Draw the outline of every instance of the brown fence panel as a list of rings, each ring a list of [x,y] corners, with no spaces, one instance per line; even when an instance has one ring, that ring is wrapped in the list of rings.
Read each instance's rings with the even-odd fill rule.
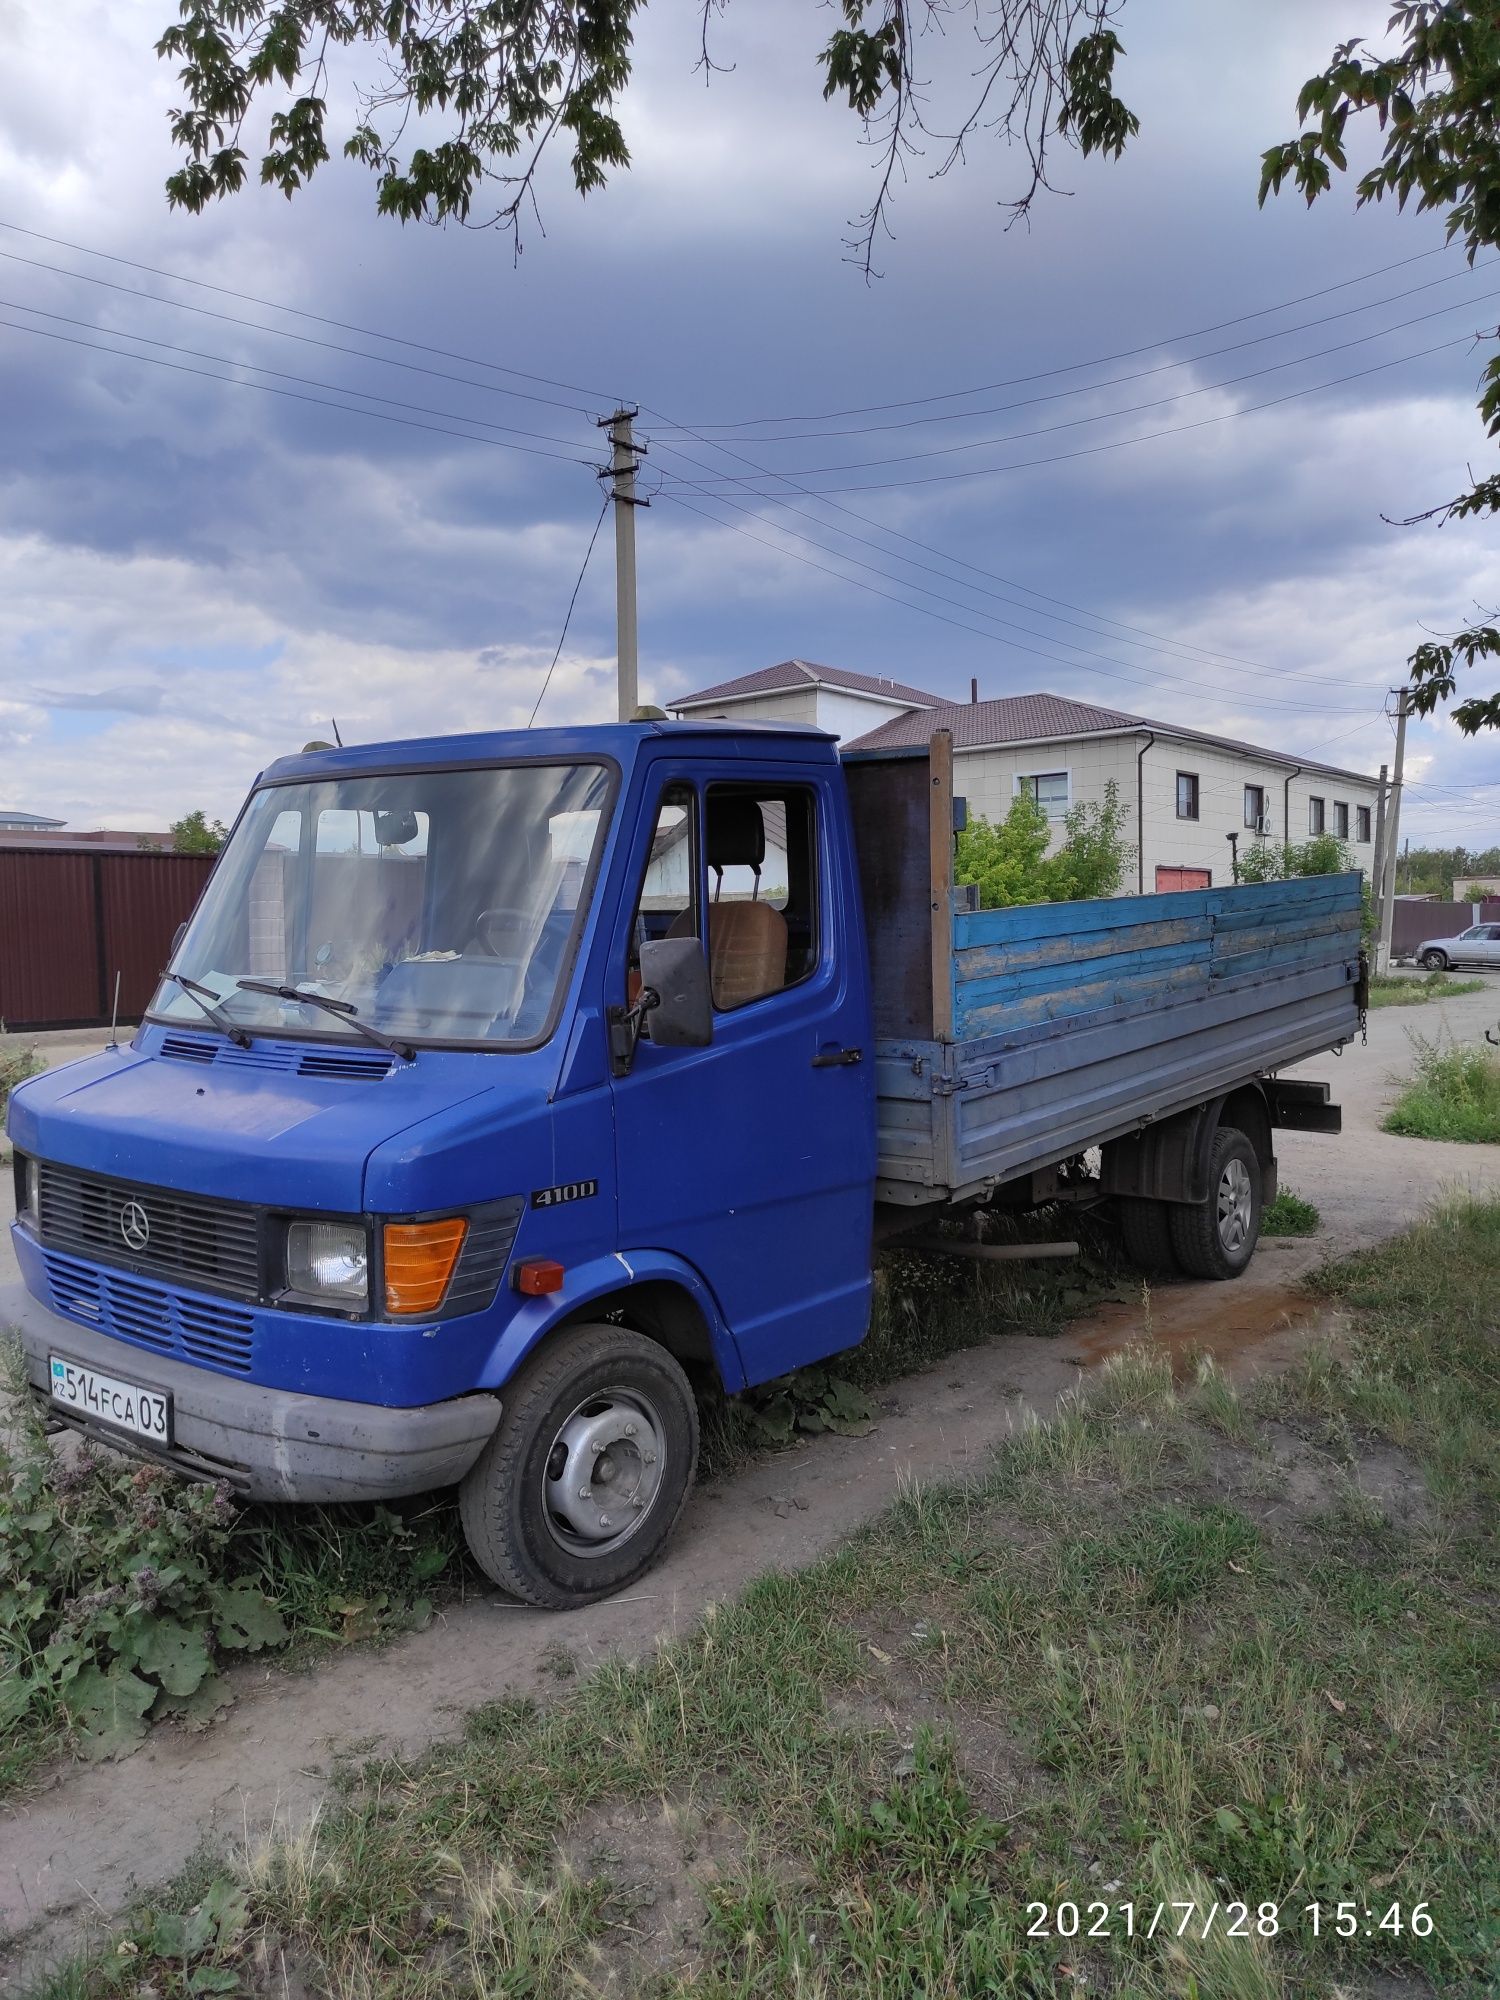
[[[95,919],[94,870],[96,858],[81,853],[0,850],[0,1019],[9,1027],[84,1023],[98,1018],[101,1005],[98,938]]]
[[[104,1024],[112,1015],[116,972],[120,973],[120,1020],[139,1020],[168,955],[175,929],[191,913],[215,857],[51,849],[0,849],[0,1019],[10,1029],[39,1029]]]
[[[1474,922],[1471,905],[1446,902],[1404,902],[1398,899],[1393,906],[1391,946],[1393,956],[1410,955],[1424,940],[1456,936]]]
[[[190,915],[211,869],[215,856],[113,853],[99,857],[99,888],[107,1006],[112,1006],[116,973],[121,976],[120,1018],[138,1019],[150,1000],[178,925]]]

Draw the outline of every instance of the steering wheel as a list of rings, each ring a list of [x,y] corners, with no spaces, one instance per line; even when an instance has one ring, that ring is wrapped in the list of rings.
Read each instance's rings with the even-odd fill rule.
[[[501,906],[483,911],[475,921],[475,940],[482,952],[493,958],[519,960],[527,934],[533,927],[533,918],[530,912],[514,907]],[[505,932],[511,933],[509,939],[505,941]]]

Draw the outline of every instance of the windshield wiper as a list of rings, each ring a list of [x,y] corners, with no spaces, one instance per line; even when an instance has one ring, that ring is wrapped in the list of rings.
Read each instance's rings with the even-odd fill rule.
[[[289,985],[242,977],[236,983],[239,988],[317,1007],[348,1020],[355,1029],[369,1041],[388,1050],[407,1062],[413,1062],[415,1052],[411,1046],[385,1034],[360,1018],[357,1009],[352,1003]]]
[[[247,1049],[253,1046],[251,1037],[246,1030],[233,1022],[221,1012],[218,1003],[221,997],[210,988],[178,972],[168,970],[159,975],[162,979],[176,983],[193,998],[213,1024],[235,1045]]]

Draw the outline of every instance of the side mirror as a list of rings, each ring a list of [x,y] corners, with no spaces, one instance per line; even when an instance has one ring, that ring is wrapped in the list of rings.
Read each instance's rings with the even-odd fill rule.
[[[704,1047],[712,1043],[713,1015],[708,968],[701,940],[689,937],[643,942],[640,951],[640,967],[643,991],[655,993],[657,1003],[649,1009],[650,1039],[658,1046]]]
[[[416,838],[420,829],[415,811],[408,810],[396,810],[384,811],[376,809],[372,815],[373,830],[377,844],[382,847],[404,846]]]

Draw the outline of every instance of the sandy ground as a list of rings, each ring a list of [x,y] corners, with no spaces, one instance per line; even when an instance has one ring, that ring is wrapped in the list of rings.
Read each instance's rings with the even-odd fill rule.
[[[1345,1111],[1342,1136],[1280,1135],[1282,1182],[1317,1204],[1326,1225],[1311,1241],[1269,1243],[1235,1285],[1184,1284],[1157,1291],[1149,1307],[1112,1305],[1052,1341],[1005,1336],[891,1386],[874,1432],[863,1438],[830,1438],[766,1459],[694,1496],[669,1555],[639,1591],[584,1611],[557,1617],[482,1596],[450,1611],[430,1629],[381,1649],[340,1654],[303,1677],[271,1669],[236,1673],[237,1705],[203,1737],[162,1729],[123,1764],[62,1769],[49,1789],[0,1818],[0,1928],[59,1949],[98,1916],[120,1907],[133,1889],[170,1876],[203,1842],[239,1840],[277,1817],[295,1823],[323,1797],[333,1760],[357,1745],[413,1753],[456,1726],[464,1710],[508,1692],[541,1690],[544,1649],[565,1643],[584,1667],[611,1653],[638,1655],[767,1568],[803,1565],[887,1503],[903,1479],[951,1477],[983,1459],[1028,1410],[1045,1411],[1092,1363],[1144,1333],[1178,1348],[1206,1346],[1238,1374],[1284,1363],[1319,1330],[1318,1318],[1294,1287],[1299,1274],[1328,1255],[1380,1240],[1417,1215],[1435,1194],[1463,1186],[1500,1188],[1500,1148],[1425,1143],[1382,1135],[1378,1122],[1409,1059],[1408,1030],[1476,1041],[1500,1020],[1500,978],[1483,992],[1443,1004],[1372,1014],[1368,1043],[1306,1065],[1302,1074],[1329,1078]],[[7,1243],[0,1253],[0,1325],[15,1275]]]

